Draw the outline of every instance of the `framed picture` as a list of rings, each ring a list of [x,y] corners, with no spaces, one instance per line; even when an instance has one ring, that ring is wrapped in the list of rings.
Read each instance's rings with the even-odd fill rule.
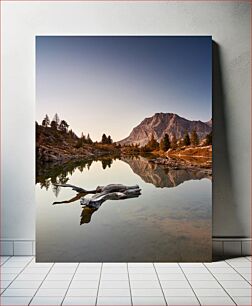
[[[37,209],[36,232],[36,260],[46,262],[204,262],[212,260],[212,36],[36,36],[36,197]]]

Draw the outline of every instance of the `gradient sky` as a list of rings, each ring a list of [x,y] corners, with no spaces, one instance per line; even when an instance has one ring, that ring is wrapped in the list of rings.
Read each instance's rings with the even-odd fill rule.
[[[158,112],[172,112],[191,120],[208,121],[212,116],[212,65],[211,61],[212,41],[210,36],[69,36],[37,36],[36,41],[36,120],[40,123],[47,112],[51,120],[56,111],[61,119],[65,119],[78,136],[83,131],[86,135],[88,132],[93,140],[100,140],[103,133],[111,135],[114,141],[120,140],[128,136],[132,129],[142,121],[145,117],[149,117]]]

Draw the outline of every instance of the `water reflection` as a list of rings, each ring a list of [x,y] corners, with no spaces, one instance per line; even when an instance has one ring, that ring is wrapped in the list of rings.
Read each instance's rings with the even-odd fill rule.
[[[205,178],[212,179],[211,170],[202,168],[193,168],[173,169],[166,166],[155,164],[150,162],[145,158],[140,156],[135,158],[125,157],[121,159],[125,162],[128,163],[134,173],[141,177],[144,182],[150,183],[159,188],[163,188],[165,187],[170,188],[175,187],[181,184],[186,181],[193,180],[199,180]]]

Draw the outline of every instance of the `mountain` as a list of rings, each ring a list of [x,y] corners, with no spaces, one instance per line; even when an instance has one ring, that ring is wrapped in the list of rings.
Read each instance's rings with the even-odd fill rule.
[[[137,126],[133,129],[129,136],[122,140],[118,142],[118,144],[125,145],[134,144],[138,144],[142,146],[146,145],[150,139],[152,134],[153,134],[156,140],[160,142],[166,132],[169,135],[170,139],[175,135],[177,139],[183,137],[186,131],[191,132],[195,129],[200,140],[204,138],[206,135],[212,131],[212,120],[207,122],[197,121],[192,121],[181,117],[176,114],[170,113],[157,113],[151,117],[146,118]]]

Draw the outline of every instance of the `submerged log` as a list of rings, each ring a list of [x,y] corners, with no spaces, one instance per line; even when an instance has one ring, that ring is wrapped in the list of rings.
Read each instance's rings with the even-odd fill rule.
[[[64,187],[66,187],[73,188],[71,189],[79,193],[96,193],[96,190],[91,190],[89,191],[77,186],[69,184],[55,184],[55,186]]]

